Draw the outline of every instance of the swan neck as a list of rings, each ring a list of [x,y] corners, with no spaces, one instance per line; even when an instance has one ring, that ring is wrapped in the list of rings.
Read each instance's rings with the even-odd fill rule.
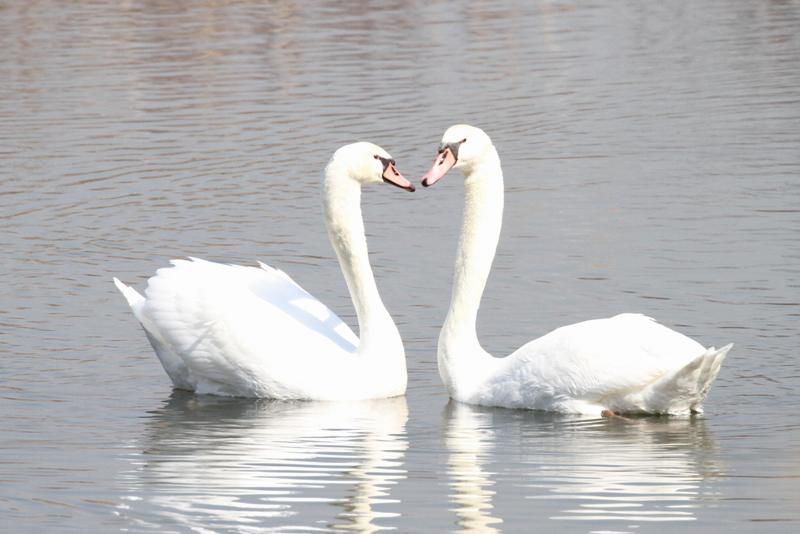
[[[350,177],[332,161],[326,169],[326,174],[323,186],[323,203],[326,226],[329,238],[335,251],[349,291],[357,315],[360,339],[360,350],[372,343],[364,343],[372,337],[388,341],[397,330],[380,297],[369,261],[368,251],[360,203],[361,195],[361,185]]]
[[[466,368],[465,360],[471,360],[469,364],[476,372],[480,366],[479,362],[491,361],[491,356],[482,349],[478,340],[476,326],[478,310],[495,255],[502,224],[504,186],[499,157],[493,146],[479,163],[465,171],[465,203],[461,233],[456,255],[450,307],[439,340],[440,371],[444,381],[454,387],[458,373],[455,363],[460,360]]]

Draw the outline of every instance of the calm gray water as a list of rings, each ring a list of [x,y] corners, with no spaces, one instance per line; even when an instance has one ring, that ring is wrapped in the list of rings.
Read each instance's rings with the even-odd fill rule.
[[[0,2],[0,530],[10,532],[237,532],[395,529],[402,532],[523,532],[798,531],[800,512],[800,3],[727,1],[646,3],[442,2],[33,2]],[[446,309],[463,193],[457,174],[414,194],[376,185],[363,196],[372,259],[382,294],[406,341],[410,377],[407,397],[366,403],[282,403],[201,397],[175,392],[111,279],[115,275],[138,287],[170,258],[190,255],[252,265],[258,259],[280,267],[352,324],[355,316],[322,225],[319,191],[322,167],[338,146],[363,138],[387,147],[409,179],[428,168],[444,128],[459,121],[479,125],[493,137],[505,165],[507,209],[499,253],[481,310],[479,330],[485,347],[500,356],[562,324],[638,310],[709,345],[736,343],[707,401],[704,417],[595,420],[520,411],[479,409],[449,403],[435,368],[436,337]]]

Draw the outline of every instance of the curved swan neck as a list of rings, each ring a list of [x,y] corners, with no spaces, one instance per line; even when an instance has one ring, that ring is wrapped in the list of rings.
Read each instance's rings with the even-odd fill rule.
[[[451,302],[448,314],[441,332],[439,342],[439,358],[442,377],[453,389],[456,358],[466,368],[465,360],[471,360],[469,366],[476,372],[481,372],[476,365],[477,361],[488,361],[489,355],[481,347],[477,337],[476,324],[478,310],[495,254],[502,224],[504,187],[499,157],[492,146],[486,156],[473,166],[465,170],[465,204],[461,234],[456,255]],[[465,378],[459,373],[459,381],[464,382]]]
[[[327,232],[343,272],[358,319],[360,339],[360,351],[372,343],[366,343],[372,338],[383,337],[393,332],[399,340],[399,334],[380,297],[369,261],[368,252],[360,203],[361,185],[347,176],[344,170],[333,161],[326,167],[323,188],[323,203]]]

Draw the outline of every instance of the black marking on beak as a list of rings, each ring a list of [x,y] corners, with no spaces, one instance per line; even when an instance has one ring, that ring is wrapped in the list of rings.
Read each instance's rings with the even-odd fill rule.
[[[468,139],[464,138],[464,139],[460,141],[447,144],[441,144],[437,153],[441,154],[447,149],[449,149],[453,156],[456,163],[458,160],[458,153],[460,145],[464,143]]]
[[[383,173],[385,173],[387,169],[390,165],[396,165],[396,161],[392,158],[384,158],[380,156],[376,155],[375,154],[375,158],[380,160],[383,166]]]

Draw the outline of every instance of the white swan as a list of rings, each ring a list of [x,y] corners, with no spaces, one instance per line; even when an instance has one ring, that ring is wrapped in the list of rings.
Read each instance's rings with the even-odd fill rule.
[[[414,186],[396,170],[395,162],[386,151],[372,143],[350,143],[336,151],[324,171],[323,202],[327,231],[341,265],[357,315],[361,339],[335,314],[281,271],[262,264],[260,268],[218,264],[197,259],[171,261],[173,267],[160,269],[148,282],[145,298],[131,288],[114,279],[144,329],[167,374],[177,388],[220,395],[282,399],[351,400],[397,396],[405,393],[407,381],[405,355],[399,332],[381,300],[369,262],[360,204],[361,185],[384,181],[413,192]]]
[[[528,343],[506,358],[494,358],[481,347],[476,334],[477,311],[495,253],[502,222],[504,188],[500,159],[489,137],[480,129],[465,125],[454,125],[445,132],[433,167],[421,178],[424,186],[431,186],[451,168],[461,169],[465,176],[466,197],[463,224],[456,257],[451,304],[438,341],[438,368],[453,400],[479,405],[605,415],[625,413],[679,414],[702,411],[701,405],[731,345],[707,349],[695,341],[640,314],[622,314],[611,318],[587,321],[559,328]]]

